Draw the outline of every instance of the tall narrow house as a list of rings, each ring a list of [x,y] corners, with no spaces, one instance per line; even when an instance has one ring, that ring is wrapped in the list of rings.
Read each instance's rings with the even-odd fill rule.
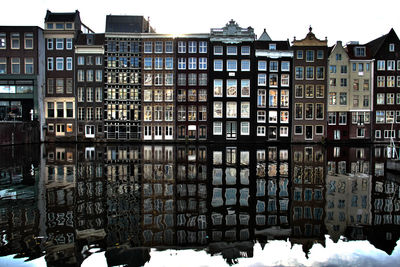
[[[75,44],[75,60],[76,90],[77,120],[77,139],[81,141],[99,141],[103,139],[103,121],[104,105],[103,101],[104,85],[104,34],[94,34],[81,34],[79,35]]]
[[[395,140],[399,140],[400,134],[400,95],[399,91],[400,85],[400,57],[399,53],[400,49],[400,41],[397,35],[392,28],[389,33],[366,44],[371,50],[372,56],[374,60],[373,69],[374,80],[373,87],[373,116],[372,120],[373,130],[373,140],[376,142],[389,142],[392,138]]]
[[[142,65],[142,44],[141,33],[152,31],[147,20],[140,16],[120,16],[108,15],[106,19],[105,48],[105,75],[104,98],[104,137],[108,140],[141,140],[142,136],[141,121],[141,110],[142,78],[141,63]]]
[[[142,67],[143,78],[142,111],[142,123],[143,131],[142,140],[174,140],[175,119],[174,112],[174,97],[175,93],[174,74],[174,41],[171,35],[157,34],[147,34],[143,36],[142,51],[143,62]]]
[[[211,29],[210,40],[210,61],[211,67],[210,71],[209,110],[212,113],[209,117],[209,140],[220,142],[221,141],[242,141],[251,140],[252,133],[250,131],[252,124],[250,103],[254,102],[255,94],[251,86],[250,82],[253,76],[251,69],[251,60],[254,55],[254,41],[256,37],[253,28],[241,28],[235,21],[231,20],[222,28],[215,28]]]
[[[272,41],[265,30],[255,44],[255,58],[253,66],[253,73],[258,73],[254,78],[253,83],[257,90],[252,90],[252,94],[256,95],[257,99],[253,98],[254,99],[250,104],[250,108],[252,112],[253,123],[252,136],[256,138],[255,140],[262,142],[267,141],[285,141],[290,142],[290,125],[292,120],[291,111],[292,80],[292,67],[291,69],[293,55],[293,51],[290,50],[290,45],[288,41]]]
[[[310,26],[309,32],[304,39],[300,40],[294,39],[292,48],[294,52],[294,57],[293,61],[294,69],[294,75],[293,84],[294,88],[293,107],[293,111],[294,117],[292,126],[293,130],[292,138],[292,142],[318,142],[323,140],[327,135],[325,114],[326,112],[326,78],[326,70],[328,53],[327,41],[316,38]]]
[[[209,56],[209,41],[208,34],[188,34],[175,39],[176,63],[177,68],[176,71],[177,75],[176,92],[176,112],[177,116],[176,125],[176,136],[177,140],[207,140],[207,125],[208,111],[207,104],[208,96],[207,98],[209,64],[208,60]]]
[[[45,19],[45,27],[44,34],[46,46],[46,81],[47,83],[45,96],[45,114],[47,131],[46,132],[46,140],[49,141],[67,140],[72,141],[76,140],[76,117],[74,79],[74,43],[82,27],[79,10],[72,13],[55,13],[47,11]]]

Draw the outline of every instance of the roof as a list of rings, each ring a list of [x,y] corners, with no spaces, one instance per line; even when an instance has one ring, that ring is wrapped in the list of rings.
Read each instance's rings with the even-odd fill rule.
[[[398,43],[399,39],[393,28],[392,27],[388,34],[382,36],[374,40],[373,40],[366,44],[369,48],[371,50],[371,54],[374,58],[376,56],[382,46],[388,39],[391,40],[396,40]]]
[[[131,16],[111,15],[107,15],[106,18],[106,27],[105,32],[109,32],[130,33],[140,33],[149,32],[149,28],[150,28],[150,32],[154,32],[152,28],[150,27],[149,26],[149,22],[142,16]]]
[[[374,58],[372,56],[371,50],[367,45],[363,44],[347,44],[345,48],[350,59],[356,59],[361,60],[370,59]],[[358,47],[356,48],[363,47],[365,48],[365,56],[357,56],[355,53],[356,49],[354,48]]]
[[[265,28],[259,39],[257,40],[264,41],[271,41],[271,39],[269,35],[267,33]]]
[[[45,22],[67,22],[65,21],[74,22],[78,16],[79,20],[80,18],[79,12],[77,9],[75,12],[61,13],[54,13],[49,10],[47,10],[45,18]]]
[[[77,45],[89,45],[88,42],[88,38],[92,38],[93,42],[90,45],[104,45],[105,35],[106,34],[81,34],[77,37],[76,44]]]
[[[327,38],[324,39],[326,40],[322,40],[318,39],[312,31],[312,27],[310,25],[309,30],[309,31],[305,38],[301,40],[296,40],[296,36],[294,39],[292,43],[293,43],[293,46],[327,46]]]

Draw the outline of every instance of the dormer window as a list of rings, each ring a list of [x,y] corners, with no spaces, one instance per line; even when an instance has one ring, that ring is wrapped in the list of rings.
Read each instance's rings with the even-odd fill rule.
[[[394,52],[395,51],[395,47],[394,43],[390,43],[389,46],[389,50],[390,52]]]
[[[366,55],[365,51],[365,47],[355,47],[355,56],[360,57],[364,57]]]
[[[276,50],[276,44],[269,44],[269,50]]]
[[[64,24],[62,23],[56,23],[56,28],[57,30],[61,30],[64,29]]]

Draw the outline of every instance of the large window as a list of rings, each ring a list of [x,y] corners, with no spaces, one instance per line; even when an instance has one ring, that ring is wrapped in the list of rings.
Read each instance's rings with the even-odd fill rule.
[[[33,74],[34,72],[34,65],[33,58],[25,58],[25,74]]]
[[[20,37],[19,33],[12,33],[11,36],[11,49],[20,49]]]
[[[7,72],[7,58],[5,57],[0,57],[0,74],[6,74]]]
[[[246,79],[242,79],[244,80],[241,80],[241,97],[250,97],[250,80]]]
[[[214,81],[214,97],[222,97],[222,91],[223,93],[222,86],[223,85],[222,80],[218,79],[217,79],[215,80]]]
[[[14,74],[20,74],[20,58],[11,58],[11,73]]]
[[[223,60],[214,60],[214,71],[222,71],[223,69]]]
[[[226,96],[229,97],[236,97],[237,95],[237,80],[231,79],[227,80]]]
[[[57,71],[61,71],[64,70],[64,58],[62,57],[57,57],[56,60],[56,69]]]

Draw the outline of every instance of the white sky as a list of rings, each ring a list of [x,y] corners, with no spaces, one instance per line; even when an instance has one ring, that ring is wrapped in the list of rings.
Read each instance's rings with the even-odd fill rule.
[[[329,45],[333,45],[338,39],[344,43],[357,40],[364,43],[388,33],[392,27],[400,36],[400,16],[398,15],[400,4],[399,0],[381,0],[377,1],[367,0],[281,0],[201,0],[197,1],[179,0],[96,0],[11,0],[1,7],[0,25],[35,25],[43,27],[44,18],[47,9],[56,12],[72,12],[79,9],[82,21],[96,32],[105,32],[105,15],[142,15],[146,17],[150,16],[151,23],[158,33],[171,33],[175,34],[188,33],[208,33],[211,28],[223,27],[230,19],[234,19],[242,27],[252,26],[259,37],[265,27],[272,40],[293,40],[294,35],[300,40],[307,34],[309,25],[313,26],[313,31],[320,40],[328,37]]]

